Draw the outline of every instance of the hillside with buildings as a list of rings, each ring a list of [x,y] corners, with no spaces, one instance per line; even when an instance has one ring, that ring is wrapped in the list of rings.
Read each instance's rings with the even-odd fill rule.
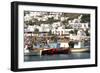
[[[70,47],[68,43],[71,41],[75,42],[74,46],[72,47],[75,48],[84,48],[89,47],[89,44],[90,43],[88,43],[88,45],[84,44],[88,41],[89,42],[89,41],[90,37],[89,34],[90,36],[90,16],[89,14],[85,14],[71,13],[54,12],[36,12],[28,11],[24,11],[24,37],[25,43],[24,45],[30,44],[32,47],[33,48],[42,48],[40,47],[47,48],[56,48],[58,47],[54,45],[56,44],[60,44],[60,48],[63,47],[67,48]],[[83,45],[85,46],[82,46],[82,44],[83,42],[84,43]],[[35,45],[38,44],[38,46]],[[54,47],[49,47],[52,46]]]

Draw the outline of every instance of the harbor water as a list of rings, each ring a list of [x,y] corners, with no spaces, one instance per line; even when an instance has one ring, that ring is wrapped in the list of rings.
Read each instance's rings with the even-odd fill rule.
[[[44,55],[40,56],[32,55],[26,55],[24,56],[24,60],[25,62],[36,61],[44,61],[57,60],[68,60],[81,59],[89,59],[90,57],[90,53],[89,52],[85,52],[83,53],[77,53],[63,54],[59,54],[55,55],[57,54],[51,55]]]

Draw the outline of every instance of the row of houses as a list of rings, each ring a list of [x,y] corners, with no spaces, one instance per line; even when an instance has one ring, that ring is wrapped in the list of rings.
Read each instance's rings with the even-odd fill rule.
[[[39,26],[38,27],[36,23],[34,24],[33,28],[36,27],[34,28],[39,28],[39,30],[41,31],[41,27],[45,28],[45,30],[49,30],[50,28],[50,27],[54,29],[58,27],[61,27],[70,26],[74,29],[81,29],[79,28],[84,29],[88,29],[89,27],[89,23],[81,23],[81,19],[83,15],[82,14],[80,15],[76,18],[68,20],[69,18],[70,17],[62,16],[64,14],[60,12],[56,13],[58,12],[48,12],[50,13],[46,12],[31,12],[26,14],[25,13],[24,20],[25,22],[28,21],[36,22],[36,19],[39,23],[39,21],[46,21],[44,22],[48,21],[49,18],[53,18],[53,20],[60,20],[55,22],[54,21],[51,25],[50,23],[46,24],[40,23],[40,25],[40,28]],[[69,22],[63,25],[62,22],[64,21],[68,21]],[[29,27],[30,29],[30,26]]]
[[[34,19],[37,19],[39,21],[46,21],[50,18],[54,18],[54,20],[58,20],[61,19],[61,21],[66,20],[64,19],[68,19],[68,17],[61,17],[61,14],[63,13],[57,13],[53,12],[55,13],[52,12],[48,14],[48,12],[30,12],[29,14],[25,14],[24,19],[26,21],[33,20],[33,22],[35,22]]]
[[[48,14],[47,12],[30,12],[30,13],[25,15],[24,17],[24,21],[26,21],[33,20],[31,21],[35,22],[34,18],[38,20],[39,21],[46,21],[49,19],[47,18],[52,18],[53,17],[55,19],[59,19],[60,17],[60,20],[56,22],[45,24],[41,23],[40,25],[35,24],[33,25],[26,25],[25,23],[26,27],[24,30],[26,32],[35,32],[37,28],[38,32],[47,32],[47,33],[51,32],[53,34],[61,35],[66,34],[71,35],[70,32],[70,31],[74,31],[76,28],[78,30],[77,33],[75,36],[70,36],[73,38],[77,38],[76,35],[77,35],[78,36],[86,36],[86,33],[83,31],[87,31],[85,30],[88,29],[88,33],[90,29],[88,21],[87,23],[81,23],[81,19],[83,15],[79,15],[78,17],[73,19],[74,20],[67,20],[70,18],[68,17],[60,16],[63,14],[61,13],[57,13],[53,12],[55,13],[52,12]],[[63,24],[62,21],[69,21],[67,22],[69,23]],[[70,28],[65,28],[65,26],[69,26],[72,28],[68,29]]]
[[[78,29],[78,30],[83,32],[85,30],[89,28],[87,24],[85,23],[80,23],[80,24],[76,23],[74,23],[70,24],[74,27],[71,29],[67,29],[63,26],[65,25],[61,25],[59,24],[57,25],[53,24],[55,25],[51,24],[53,25],[47,24],[41,24],[40,26],[36,25],[31,26],[33,25],[28,25],[28,26],[25,30],[24,28],[25,32],[30,31],[31,32],[35,32],[35,31],[37,28],[39,32],[50,32],[51,30],[52,34],[60,34],[58,35],[65,34],[69,34],[70,31],[74,31],[74,29]],[[81,24],[85,24],[83,25],[85,26],[81,25]],[[83,29],[83,30],[82,31],[82,29]],[[83,34],[83,33],[82,32],[82,34]]]

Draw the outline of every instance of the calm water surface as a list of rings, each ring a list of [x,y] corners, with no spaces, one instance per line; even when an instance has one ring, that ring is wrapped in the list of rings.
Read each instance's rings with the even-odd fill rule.
[[[33,61],[42,61],[55,60],[65,60],[78,59],[86,59],[90,58],[90,53],[86,52],[84,53],[74,53],[68,54],[64,54],[50,55],[44,55],[40,56],[30,55],[32,56],[25,55],[24,58],[25,63],[26,62],[30,61],[28,62]]]

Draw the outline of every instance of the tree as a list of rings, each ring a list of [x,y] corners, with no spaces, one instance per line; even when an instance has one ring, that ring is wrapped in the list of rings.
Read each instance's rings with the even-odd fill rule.
[[[85,23],[90,22],[90,14],[83,14],[82,19],[81,17],[81,22]]]
[[[50,29],[49,34],[50,35],[52,35],[52,31]]]
[[[75,29],[68,32],[71,34],[77,34],[77,31],[79,30]]]
[[[88,32],[88,28],[85,32],[86,34],[86,36],[90,36],[90,33]]]
[[[78,30],[76,28],[75,30],[74,28],[74,32],[76,35]]]
[[[53,37],[51,39],[55,42],[57,42],[57,35],[56,34],[51,36]]]
[[[71,34],[74,34],[74,31],[72,30],[68,32]]]
[[[34,31],[35,33],[39,33],[39,29],[36,28]]]

